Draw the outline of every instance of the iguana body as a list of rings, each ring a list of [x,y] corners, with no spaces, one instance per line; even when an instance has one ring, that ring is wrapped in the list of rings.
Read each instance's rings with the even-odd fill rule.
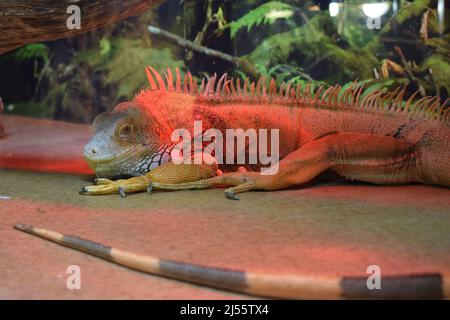
[[[414,182],[450,186],[450,110],[440,103],[439,97],[426,97],[412,103],[413,96],[403,105],[404,90],[389,92],[376,91],[364,96],[363,87],[354,85],[345,90],[338,86],[313,92],[308,88],[293,88],[289,85],[277,89],[272,79],[267,89],[263,79],[251,84],[247,83],[241,84],[223,77],[216,81],[215,77],[203,83],[199,93],[197,85],[188,74],[182,83],[178,69],[174,85],[172,73],[168,70],[165,80],[150,66],[146,71],[151,88],[138,94],[134,101],[118,105],[113,112],[100,115],[95,121],[96,133],[85,149],[85,158],[100,178],[122,175],[141,176],[130,180],[111,181],[104,179],[98,179],[100,185],[83,188],[82,194],[98,194],[134,192],[146,190],[149,185],[161,189],[197,189],[220,185],[233,186],[224,192],[230,199],[237,199],[235,194],[249,190],[277,190],[307,182],[325,170],[332,170],[349,179],[384,184],[401,184]],[[175,129],[186,128],[192,132],[194,120],[202,120],[204,129],[215,128],[223,131],[228,128],[255,129],[279,129],[280,135],[279,146],[279,172],[275,175],[262,175],[257,172],[232,172],[215,177],[215,166],[186,164],[174,165],[170,163],[171,134]],[[226,171],[233,170],[237,166],[225,165],[220,168]]]
[[[233,186],[225,191],[228,198],[236,199],[235,193],[254,189],[275,190],[306,182],[325,170],[330,169],[348,178],[377,183],[393,184],[418,182],[450,187],[450,115],[444,104],[440,105],[438,97],[429,97],[412,104],[413,96],[402,106],[403,91],[385,93],[377,91],[363,97],[363,87],[354,86],[344,91],[338,87],[311,92],[308,87],[302,89],[285,86],[277,90],[272,81],[267,91],[262,82],[241,85],[223,78],[215,85],[214,78],[203,84],[199,92],[196,84],[188,74],[182,85],[178,69],[175,84],[169,69],[165,81],[150,67],[147,72],[151,88],[142,92],[131,102],[120,104],[111,112],[100,115],[94,123],[96,133],[85,149],[85,158],[99,176],[97,185],[83,188],[81,194],[102,194],[134,192],[150,190],[154,187],[164,189],[199,189],[219,185]],[[287,298],[450,298],[450,278],[440,274],[422,274],[382,277],[382,290],[368,290],[365,277],[314,277],[291,274],[270,274],[214,268],[140,255],[106,246],[102,244],[18,223],[15,228],[140,271],[209,286],[268,297]],[[202,119],[204,130],[213,127],[222,131],[227,128],[280,129],[279,170],[276,175],[262,175],[258,172],[230,172],[216,176],[217,164],[176,164],[170,162],[171,132],[178,128],[192,129],[193,121]],[[134,178],[113,181],[103,178],[129,174]],[[236,166],[224,165],[220,169],[234,170]]]

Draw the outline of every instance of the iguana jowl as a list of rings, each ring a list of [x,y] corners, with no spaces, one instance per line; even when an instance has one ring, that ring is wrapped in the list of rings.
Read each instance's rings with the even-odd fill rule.
[[[308,85],[294,88],[289,84],[277,88],[273,80],[267,85],[262,77],[256,84],[229,79],[224,75],[217,81],[216,76],[203,82],[200,90],[189,73],[182,79],[177,68],[175,78],[169,68],[165,74],[165,81],[151,66],[145,69],[151,87],[139,93],[133,101],[117,105],[113,111],[99,115],[94,122],[95,134],[84,150],[85,159],[98,175],[97,185],[83,188],[80,193],[89,195],[136,192],[154,188],[178,190],[206,188],[219,185],[232,186],[224,191],[228,198],[237,199],[236,193],[252,190],[277,190],[307,182],[322,172],[329,169],[349,179],[382,184],[401,184],[416,182],[450,187],[450,108],[446,108],[447,101],[441,104],[439,97],[427,97],[414,101],[415,94],[403,103],[405,89],[388,92],[377,90],[365,95],[363,85],[354,84],[343,90],[339,85],[324,90],[323,86],[313,92]],[[185,128],[191,131],[195,119],[202,119],[204,129],[213,128],[223,130],[230,128],[255,129],[280,129],[279,172],[275,175],[262,175],[257,171],[231,172],[216,176],[217,165],[181,164],[176,165],[170,162],[171,136],[174,129]],[[130,174],[135,178],[113,181],[104,178]],[[221,169],[227,171],[236,167],[224,165]]]

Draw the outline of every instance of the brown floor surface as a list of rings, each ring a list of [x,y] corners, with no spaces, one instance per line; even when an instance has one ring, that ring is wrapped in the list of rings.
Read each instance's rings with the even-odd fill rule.
[[[25,223],[102,242],[109,245],[164,258],[213,266],[248,270],[325,276],[330,275],[364,275],[368,265],[375,264],[380,265],[382,275],[421,272],[450,272],[450,189],[416,185],[392,187],[344,183],[329,183],[308,188],[275,192],[254,192],[243,194],[240,201],[227,200],[220,189],[201,191],[143,193],[121,198],[117,195],[95,197],[81,196],[76,192],[83,186],[89,184],[91,177],[82,175],[11,170],[2,158],[0,165],[9,168],[0,171],[0,196],[10,196],[0,200],[0,298],[63,299],[86,298],[157,298],[161,299],[172,298],[242,298],[246,296],[201,287],[131,271],[85,254],[68,249],[12,229],[12,225],[17,222]],[[80,126],[64,135],[64,139],[76,141],[66,153],[64,148],[41,150],[41,154],[79,154],[89,127]],[[66,268],[70,265],[79,265],[82,273],[82,289],[71,291],[66,288]],[[27,121],[42,128],[39,140],[45,145],[45,135],[51,135],[51,122]],[[13,134],[0,141],[0,155],[6,149],[14,154],[14,148],[7,141]],[[26,126],[21,126],[23,147],[35,134],[28,131]],[[5,116],[5,124],[8,132],[8,120]]]

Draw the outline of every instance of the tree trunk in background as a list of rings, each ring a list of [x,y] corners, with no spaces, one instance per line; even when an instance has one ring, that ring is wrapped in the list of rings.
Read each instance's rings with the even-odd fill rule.
[[[0,54],[30,43],[53,40],[70,37],[98,28],[140,13],[163,2],[163,0],[98,0],[94,1],[90,0],[66,0],[62,1],[46,0],[0,0]],[[80,8],[81,14],[81,28],[70,30],[67,26],[67,20],[73,13],[67,13],[67,8],[71,5],[76,5]]]
[[[5,135],[4,127],[1,122],[1,113],[2,113],[4,108],[2,99],[0,96],[0,138],[3,138]]]

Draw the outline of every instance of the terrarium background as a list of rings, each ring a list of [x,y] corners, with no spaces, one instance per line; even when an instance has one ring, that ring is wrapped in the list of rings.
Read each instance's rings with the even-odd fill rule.
[[[72,122],[89,123],[99,113],[113,108],[116,103],[130,99],[141,89],[148,86],[143,67],[152,64],[156,69],[180,67],[183,71],[189,70],[197,77],[226,72],[236,77],[245,77],[244,72],[229,62],[187,50],[149,33],[147,27],[153,25],[204,46],[247,60],[261,75],[275,78],[278,84],[291,79],[294,83],[310,81],[314,84],[343,85],[356,79],[366,82],[371,91],[379,87],[391,88],[407,84],[408,96],[421,86],[428,95],[440,95],[444,101],[450,91],[450,20],[448,2],[445,19],[446,23],[443,33],[439,32],[435,0],[400,1],[400,10],[396,16],[392,16],[392,11],[382,17],[380,30],[369,30],[360,5],[364,2],[355,0],[345,1],[337,17],[330,17],[327,1],[265,1],[247,0],[241,1],[207,0],[190,1],[168,0],[155,9],[100,29],[74,37],[45,43],[31,44],[0,56],[1,79],[0,92],[7,113],[66,120]],[[414,76],[391,71],[388,78],[375,79],[374,68],[380,76],[383,63],[387,60],[403,65],[395,46],[401,48]],[[277,19],[268,19],[268,13],[275,10],[291,13]],[[257,74],[246,74],[253,78]]]

